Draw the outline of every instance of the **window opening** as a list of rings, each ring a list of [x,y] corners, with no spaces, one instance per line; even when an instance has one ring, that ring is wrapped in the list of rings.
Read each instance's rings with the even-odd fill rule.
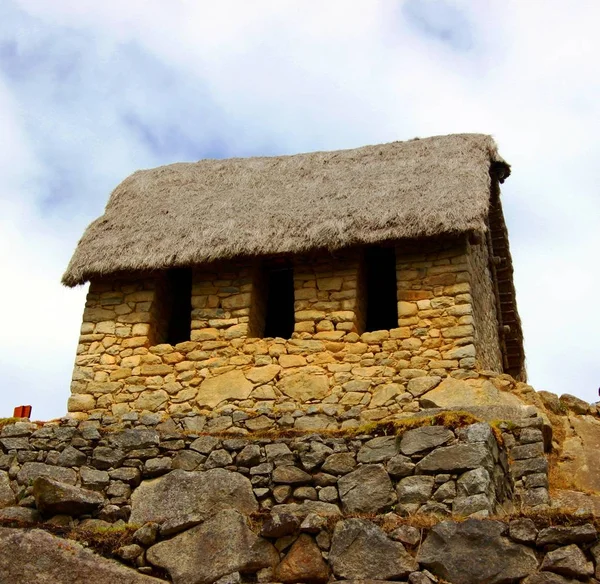
[[[365,252],[366,294],[366,331],[387,330],[398,327],[398,316],[395,251],[393,247],[368,247]]]
[[[182,269],[170,269],[167,275],[167,298],[170,305],[167,307],[170,314],[168,321],[166,342],[172,345],[189,340],[191,335],[191,292],[192,284],[191,269],[184,268]]]
[[[266,268],[265,280],[266,284],[266,311],[264,337],[274,337],[291,338],[294,328],[294,291],[293,268],[289,266],[275,266]]]

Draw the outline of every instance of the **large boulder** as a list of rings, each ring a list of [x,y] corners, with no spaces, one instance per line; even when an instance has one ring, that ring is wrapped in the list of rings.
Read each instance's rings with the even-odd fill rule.
[[[132,493],[132,511],[129,523],[141,525],[149,521],[160,522],[188,519],[192,521],[200,521],[220,510],[232,508],[247,515],[258,510],[258,505],[249,480],[241,474],[218,468],[202,472],[192,472],[181,470],[175,470],[159,478],[142,482]]]
[[[363,465],[352,472],[341,477],[338,482],[338,491],[345,513],[380,513],[396,502],[397,498],[388,474],[382,464]]]
[[[594,566],[592,562],[587,560],[585,555],[576,544],[572,544],[548,552],[543,561],[541,567],[541,571],[550,571],[565,576],[579,579],[588,578],[594,574]]]
[[[516,395],[498,390],[492,383],[486,380],[470,380],[466,381],[447,377],[436,387],[421,396],[420,401],[425,407],[454,408],[466,405],[471,406],[527,406]]]
[[[37,529],[27,531],[18,529],[0,528],[0,573],[2,582],[37,584],[56,584],[66,582],[76,583],[111,584],[118,582],[124,584],[159,584],[163,581],[139,573],[135,570],[100,556],[72,541],[63,539]]]
[[[72,516],[77,516],[94,512],[104,504],[105,500],[100,493],[65,484],[49,478],[43,477],[38,477],[33,484],[33,495],[35,499],[37,508],[42,514],[47,515],[65,514]]]
[[[252,573],[264,568],[273,567],[279,562],[279,554],[270,542],[255,535],[249,528],[243,515],[231,508],[221,511],[200,525],[170,539],[158,543],[147,550],[147,558],[149,562],[167,570],[174,584],[208,584],[214,582],[223,576],[236,572]]]
[[[402,544],[389,539],[381,529],[368,520],[355,518],[338,522],[334,530],[329,557],[330,564],[335,574],[339,579],[358,580],[368,579],[379,580],[392,580],[403,579],[419,568],[415,559],[407,552]]]
[[[570,415],[568,419],[569,424],[564,425],[568,433],[563,443],[558,465],[559,470],[567,477],[580,489],[595,491],[600,491],[600,465],[597,464],[600,447],[600,421],[596,418],[588,415],[582,416]]]
[[[534,572],[539,564],[533,550],[522,545],[513,543],[507,538],[502,536],[507,527],[501,522],[470,519],[463,522],[444,521],[433,527],[426,538],[417,558],[420,564],[439,577],[458,584],[505,584],[509,582],[516,582]]]

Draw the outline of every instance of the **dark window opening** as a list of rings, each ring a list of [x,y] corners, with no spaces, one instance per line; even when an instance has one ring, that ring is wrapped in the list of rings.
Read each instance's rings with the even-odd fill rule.
[[[293,269],[287,266],[267,268],[265,276],[266,289],[266,309],[264,337],[275,337],[290,338],[294,330],[294,290]]]
[[[398,327],[397,287],[396,282],[396,269],[395,250],[391,247],[371,247],[366,249],[365,254],[366,294],[366,331],[387,330]]]
[[[191,292],[192,284],[191,269],[173,269],[168,272],[167,279],[167,287],[168,291],[167,296],[169,306],[166,307],[169,314],[166,342],[172,345],[189,340],[191,333]]]

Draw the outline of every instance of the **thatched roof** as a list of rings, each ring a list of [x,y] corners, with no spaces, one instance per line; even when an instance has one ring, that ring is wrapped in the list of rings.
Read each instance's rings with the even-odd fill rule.
[[[121,271],[150,270],[201,263],[225,258],[303,252],[317,248],[336,249],[352,245],[442,234],[485,230],[490,201],[491,166],[500,179],[509,174],[509,168],[499,156],[491,136],[476,134],[458,134],[330,152],[318,152],[288,156],[244,158],[181,163],[136,172],[114,189],[103,214],[88,227],[80,241],[63,278],[64,285],[73,286],[93,278]]]

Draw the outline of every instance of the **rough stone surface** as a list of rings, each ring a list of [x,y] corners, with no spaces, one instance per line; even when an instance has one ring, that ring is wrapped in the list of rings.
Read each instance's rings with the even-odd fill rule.
[[[409,456],[413,454],[418,453],[443,445],[454,438],[454,434],[448,429],[442,426],[426,426],[405,432],[402,437],[400,444],[400,452],[405,455]]]
[[[248,381],[242,372],[238,370],[234,370],[218,376],[206,379],[201,384],[196,399],[199,406],[205,406],[213,408],[223,401],[230,399],[247,399],[253,388],[252,382]]]
[[[141,525],[149,521],[161,523],[174,517],[195,517],[202,519],[220,510],[230,507],[248,515],[259,509],[249,480],[241,474],[218,468],[203,472],[191,472],[180,470],[175,470],[164,476],[150,481],[145,481],[133,491],[131,499],[132,503],[132,511],[129,523]]]
[[[175,584],[209,584],[228,574],[235,572],[254,573],[263,568],[273,567],[279,562],[279,555],[273,545],[254,534],[249,528],[244,517],[232,508],[221,511],[204,523],[170,539],[152,546],[147,552],[147,558],[149,562],[168,571]]]
[[[581,582],[577,580],[568,579],[560,575],[549,572],[540,572],[529,576],[522,581],[522,584],[578,584]]]
[[[570,577],[579,578],[591,577],[594,573],[593,563],[587,560],[580,548],[575,543],[549,552],[545,556],[541,566],[541,570],[549,571]]]
[[[377,513],[381,512],[396,502],[397,498],[389,476],[381,464],[365,465],[348,474],[341,477],[338,482],[338,490],[344,510],[348,513]]]
[[[279,389],[287,396],[301,403],[314,399],[319,400],[325,398],[329,393],[329,383],[327,377],[323,375],[318,375],[302,372],[284,377],[279,384]]]
[[[485,382],[478,385],[471,384],[465,381],[448,377],[441,382],[436,388],[426,393],[421,396],[421,401],[429,407],[452,408],[466,405],[471,406],[496,406],[500,405],[515,406],[523,406],[524,404],[516,395],[498,390],[494,385],[489,382]]]
[[[75,471],[69,468],[58,467],[38,462],[25,462],[21,468],[17,475],[17,481],[23,485],[29,485],[38,477],[45,477],[53,479],[57,481],[71,485],[76,485],[77,475]]]
[[[533,521],[527,518],[522,518],[520,519],[516,519],[510,522],[509,527],[509,534],[512,540],[518,543],[529,544],[534,544],[538,535],[538,531]]]
[[[355,580],[393,580],[406,578],[410,573],[418,570],[418,565],[414,558],[408,554],[401,543],[390,540],[382,530],[369,521],[362,519],[348,519],[337,523],[333,534],[329,558],[331,568],[337,577]]]
[[[586,524],[579,526],[553,526],[540,530],[536,542],[537,546],[558,545],[565,545],[577,543],[586,543],[594,541],[597,536],[597,532],[595,528],[592,524]]]
[[[502,584],[518,580],[527,576],[536,570],[538,562],[533,551],[521,545],[513,543],[502,535],[506,528],[502,523],[494,521],[481,521],[469,519],[458,523],[447,521],[442,522],[433,527],[429,533],[418,555],[418,561],[437,576],[452,582],[464,584]]]
[[[417,465],[417,472],[435,473],[458,472],[470,470],[482,466],[490,468],[493,467],[493,460],[489,450],[482,444],[457,444],[451,446],[441,447],[433,451],[423,458]]]
[[[15,504],[16,500],[15,495],[10,486],[10,482],[9,478],[8,473],[4,471],[0,471],[0,508],[11,506]]]
[[[395,456],[398,452],[398,439],[394,436],[382,436],[371,439],[364,444],[358,452],[357,459],[359,463],[373,463],[384,462]]]
[[[327,582],[329,578],[329,569],[322,556],[318,547],[312,538],[306,534],[301,534],[292,546],[290,550],[278,566],[276,567],[274,572],[276,580],[285,584],[306,583],[323,584]]]
[[[74,516],[90,513],[98,509],[105,501],[104,497],[100,494],[96,492],[69,485],[44,477],[38,477],[33,484],[33,494],[35,498],[37,509],[43,514],[48,515],[63,514]]]
[[[158,584],[164,581],[141,574],[134,570],[116,562],[97,555],[73,541],[62,539],[38,529],[27,531],[0,527],[0,573],[3,582],[35,584],[55,584],[63,582],[103,584],[112,584],[119,582],[126,584]]]
[[[399,503],[403,504],[410,503],[425,503],[431,496],[435,480],[434,476],[420,475],[402,478],[396,486],[396,491]]]

